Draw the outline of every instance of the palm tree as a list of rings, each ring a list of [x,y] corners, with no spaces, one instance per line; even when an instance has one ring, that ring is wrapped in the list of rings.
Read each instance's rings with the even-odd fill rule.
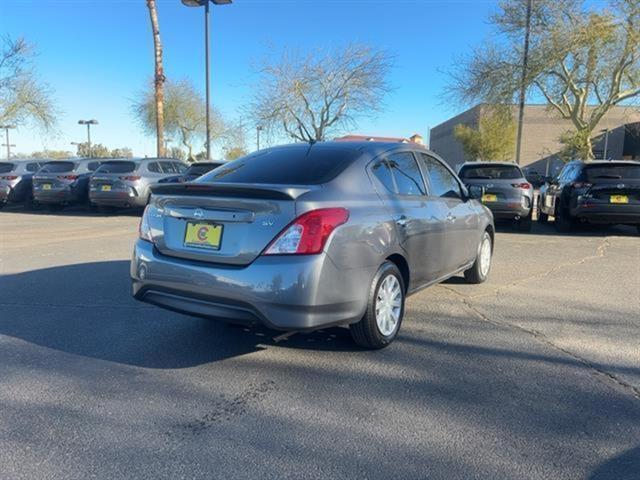
[[[160,157],[164,156],[164,87],[165,77],[163,71],[162,49],[156,3],[156,0],[146,0],[151,22],[154,46],[155,70],[154,80],[155,94],[156,125],[157,147],[157,155]]]

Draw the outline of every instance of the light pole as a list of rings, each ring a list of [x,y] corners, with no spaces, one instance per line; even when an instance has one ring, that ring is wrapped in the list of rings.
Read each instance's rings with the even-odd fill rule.
[[[601,131],[605,133],[604,143],[603,156],[603,160],[606,160],[607,158],[608,142],[609,133],[609,129],[608,128]]]
[[[9,131],[10,129],[14,129],[17,127],[14,125],[0,125],[0,129],[4,129],[5,133],[6,143],[1,146],[6,146],[7,152],[7,160],[11,159],[10,158],[10,148],[16,145],[12,145],[9,140]]]
[[[211,160],[210,137],[210,104],[209,55],[209,3],[211,2],[217,5],[231,4],[233,0],[181,0],[184,5],[190,7],[205,7],[205,58],[206,108],[206,150],[207,160]]]
[[[520,165],[521,155],[521,150],[523,123],[524,111],[526,96],[526,82],[528,63],[530,37],[532,8],[532,0],[528,0],[526,9],[525,32],[522,68],[518,110],[518,119],[516,145],[516,149],[515,156],[516,164]]]
[[[79,119],[78,124],[87,126],[87,133],[88,153],[88,157],[92,157],[91,146],[91,142],[90,129],[91,125],[97,125],[98,121],[94,119],[90,119],[92,120],[80,120]]]
[[[260,150],[260,135],[263,128],[261,125],[257,125],[259,126],[256,126],[256,132],[257,150]]]

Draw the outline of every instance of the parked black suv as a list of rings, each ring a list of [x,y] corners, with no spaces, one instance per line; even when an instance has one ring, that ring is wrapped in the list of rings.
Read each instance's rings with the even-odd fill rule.
[[[549,215],[554,216],[557,230],[565,232],[569,231],[576,222],[587,222],[595,224],[622,224],[635,225],[640,232],[640,161],[574,161],[567,164],[562,170],[559,175],[541,189],[539,221],[546,222]]]

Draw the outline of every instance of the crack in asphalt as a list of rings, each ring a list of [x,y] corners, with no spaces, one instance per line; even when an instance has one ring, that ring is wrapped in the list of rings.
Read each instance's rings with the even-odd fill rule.
[[[585,358],[568,349],[556,344],[540,331],[523,327],[516,324],[494,320],[474,306],[471,302],[476,299],[493,295],[498,296],[506,289],[519,285],[533,279],[543,278],[562,269],[583,264],[588,261],[604,257],[611,246],[610,237],[605,237],[593,254],[572,262],[563,263],[543,272],[517,280],[507,285],[499,287],[491,292],[474,296],[466,296],[452,288],[441,284],[440,287],[455,294],[461,301],[464,306],[483,321],[501,327],[509,327],[520,331],[532,336],[539,342],[569,356],[577,362],[591,370],[598,376],[613,382],[618,386],[626,390],[636,399],[640,400],[640,389],[632,385],[613,374],[600,368]]]

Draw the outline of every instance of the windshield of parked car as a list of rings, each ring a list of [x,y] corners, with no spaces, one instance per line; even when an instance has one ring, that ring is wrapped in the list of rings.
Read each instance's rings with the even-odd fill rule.
[[[105,174],[116,173],[116,174],[123,173],[130,173],[135,171],[138,165],[134,162],[128,161],[108,161],[101,164],[96,171],[97,174],[101,173]]]
[[[200,176],[222,165],[222,162],[217,164],[205,164],[201,165],[195,164],[191,165],[186,172],[186,175],[196,175]]]
[[[15,164],[11,163],[0,163],[0,173],[7,173],[11,172],[15,168]]]
[[[251,183],[293,185],[315,185],[325,183],[333,179],[339,174],[354,160],[361,154],[357,149],[308,145],[297,145],[292,147],[277,148],[261,151],[230,162],[201,177],[197,181],[202,182]]]
[[[61,161],[59,162],[50,162],[45,164],[41,169],[41,173],[57,173],[73,171],[76,166],[74,162]]]
[[[611,164],[613,165],[594,165],[585,167],[585,173],[588,181],[593,182],[599,179],[608,179],[631,180],[640,180],[640,165],[629,164],[631,165]]]
[[[459,175],[460,178],[464,180],[479,179],[488,179],[492,180],[507,179],[518,179],[523,177],[522,173],[518,167],[510,165],[493,165],[491,166],[466,166],[461,168]]]

